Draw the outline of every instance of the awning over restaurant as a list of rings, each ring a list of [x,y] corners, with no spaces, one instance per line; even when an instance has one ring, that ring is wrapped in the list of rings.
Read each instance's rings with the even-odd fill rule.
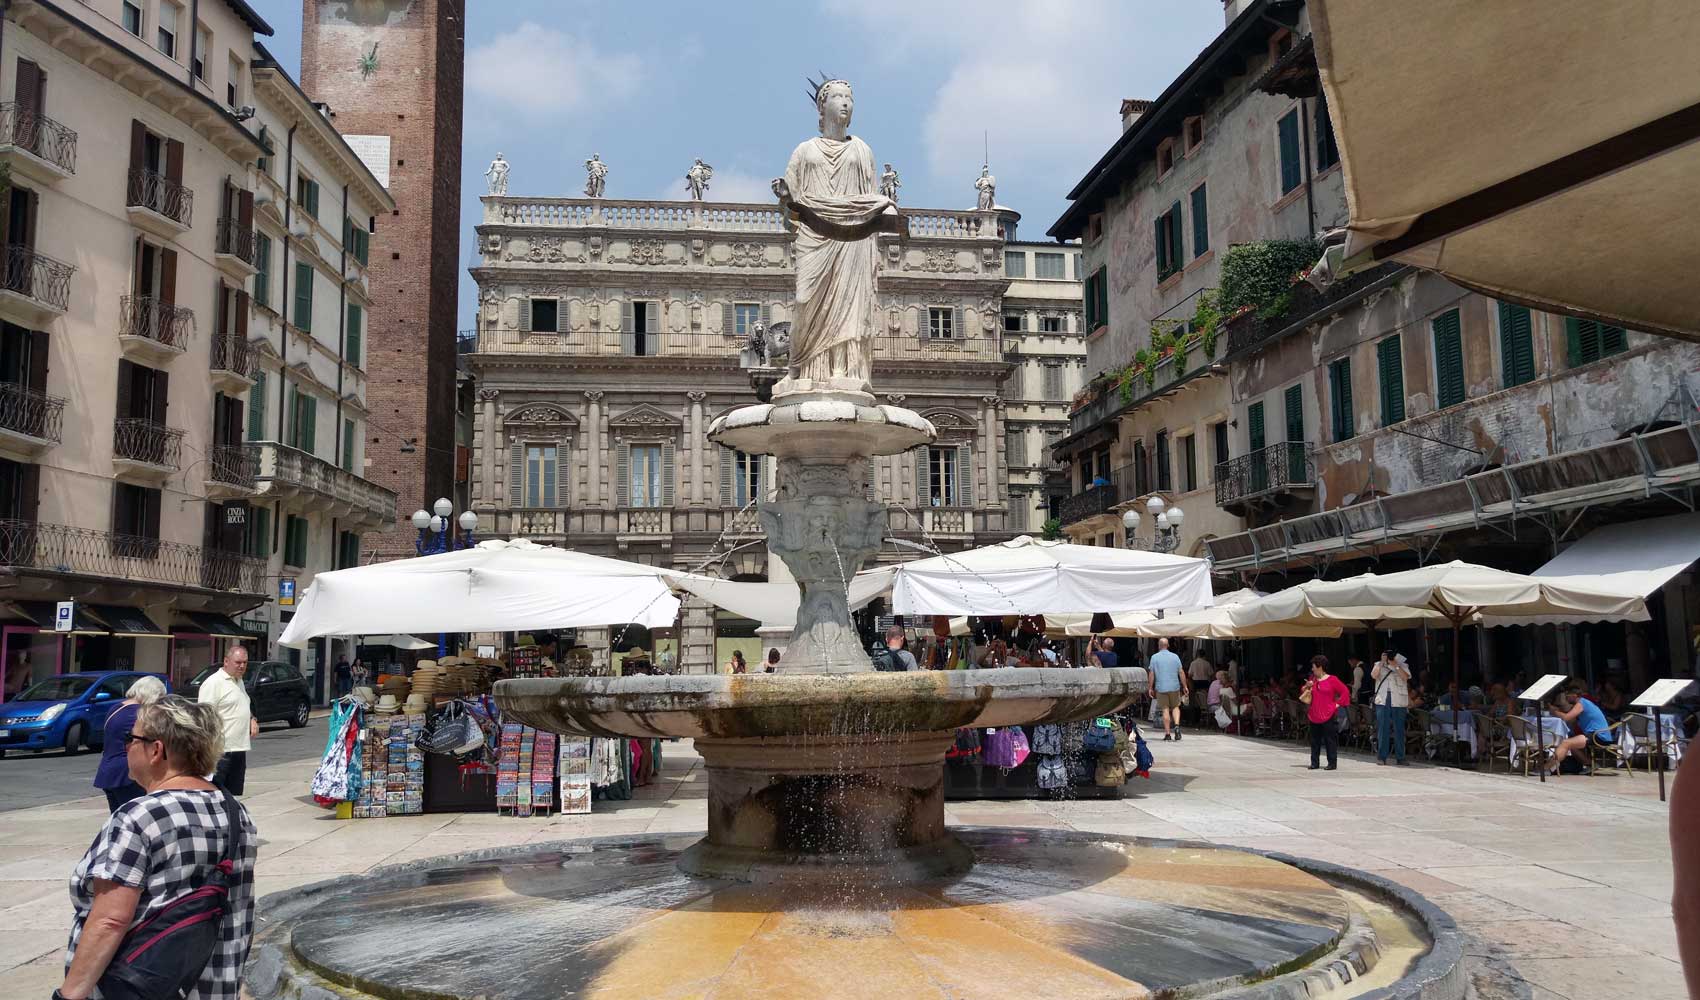
[[[44,631],[54,631],[56,608],[56,602],[20,600],[10,602],[19,611],[21,616]],[[69,634],[78,635],[109,635],[109,629],[91,614],[86,606],[79,603],[75,607],[73,626]]]
[[[112,634],[121,637],[144,638],[171,638],[171,633],[155,624],[146,613],[135,607],[111,605],[91,605],[90,610],[108,625]]]
[[[207,612],[179,612],[179,616],[189,622],[189,627],[182,630],[208,635],[218,639],[246,639],[255,637],[255,633],[242,627],[227,617],[219,614]]]
[[[1575,584],[1629,598],[1646,598],[1700,558],[1700,512],[1623,522],[1595,529],[1530,575],[1543,580]],[[1565,619],[1527,618],[1492,618],[1488,624],[1543,624]]]
[[[1349,213],[1348,266],[1397,258],[1498,298],[1641,330],[1700,340],[1700,288],[1690,267],[1700,211],[1694,192],[1700,160],[1700,25],[1691,0],[1647,0],[1631,4],[1603,4],[1593,0],[1506,0],[1485,17],[1479,0],[1388,3],[1383,0],[1317,0],[1309,5],[1316,57],[1342,160]]]

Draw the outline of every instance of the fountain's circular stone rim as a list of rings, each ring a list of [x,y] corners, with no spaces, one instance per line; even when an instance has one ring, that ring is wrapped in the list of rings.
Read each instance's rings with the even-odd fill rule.
[[[749,453],[806,456],[811,463],[828,463],[849,458],[899,454],[936,439],[934,424],[914,411],[894,405],[866,405],[843,399],[821,398],[807,394],[795,394],[780,402],[746,405],[714,419],[707,430],[708,440]]]
[[[530,854],[594,852],[598,846],[652,848],[693,836],[689,834],[650,834],[595,837],[489,848],[387,865],[359,875],[344,875],[266,895],[258,901],[260,918],[243,983],[257,1000],[326,996],[358,998],[395,995],[386,984],[367,980],[357,984],[320,976],[329,970],[296,954],[294,936],[297,921],[339,898],[387,880],[400,880],[404,889],[454,867],[496,863]],[[1430,947],[1399,980],[1376,995],[1421,997],[1425,1000],[1464,1000],[1468,981],[1463,961],[1463,934],[1452,917],[1415,890],[1372,873],[1289,854],[1234,845],[1063,830],[968,827],[956,829],[967,837],[993,833],[1013,834],[1038,843],[1090,844],[1107,842],[1140,847],[1176,848],[1255,855],[1376,897],[1416,918],[1429,938]],[[1302,1000],[1315,994],[1313,988],[1342,973],[1341,963],[1354,964],[1352,957],[1337,951],[1316,956],[1305,966],[1230,991],[1235,1000]],[[348,992],[364,987],[377,988],[381,993]],[[451,998],[453,994],[432,991],[429,996]]]
[[[773,674],[536,678],[506,679],[495,684],[494,697],[503,714],[534,728],[573,736],[716,739],[750,739],[952,730],[960,728],[1067,722],[1107,715],[1125,706],[1146,689],[1145,672],[1130,668],[999,668],[981,670],[886,672],[799,675]]]

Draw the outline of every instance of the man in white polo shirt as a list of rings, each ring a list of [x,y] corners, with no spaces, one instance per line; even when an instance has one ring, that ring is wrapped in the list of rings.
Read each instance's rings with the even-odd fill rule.
[[[223,752],[211,781],[233,795],[242,795],[245,785],[246,757],[252,737],[258,734],[258,724],[252,716],[249,696],[243,681],[248,665],[248,653],[242,645],[233,645],[226,653],[220,670],[214,672],[200,685],[197,701],[215,709],[220,720],[223,740]]]

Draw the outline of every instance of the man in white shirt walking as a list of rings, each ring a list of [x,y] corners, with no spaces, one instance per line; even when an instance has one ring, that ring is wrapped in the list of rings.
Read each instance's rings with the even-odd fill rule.
[[[212,779],[213,783],[234,795],[242,795],[245,785],[246,758],[253,736],[258,734],[258,723],[253,719],[249,696],[243,681],[248,665],[248,654],[243,646],[234,644],[226,653],[220,670],[214,672],[200,685],[197,701],[212,707],[219,717],[223,742],[223,752]]]
[[[1409,699],[1410,668],[1404,658],[1392,650],[1386,650],[1370,672],[1373,681],[1378,764],[1387,765],[1390,742],[1394,751],[1397,765],[1405,767],[1405,728]]]

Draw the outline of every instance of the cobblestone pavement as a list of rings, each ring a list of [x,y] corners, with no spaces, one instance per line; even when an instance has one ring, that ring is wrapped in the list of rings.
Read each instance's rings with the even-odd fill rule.
[[[1367,870],[1409,885],[1453,914],[1467,933],[1475,989],[1481,1000],[1588,1000],[1614,996],[1648,1000],[1684,1000],[1670,908],[1671,873],[1665,807],[1657,798],[1656,776],[1623,773],[1549,780],[1423,766],[1379,768],[1369,756],[1346,753],[1337,772],[1307,771],[1308,755],[1291,744],[1196,733],[1178,744],[1152,743],[1158,765],[1150,781],[1134,778],[1123,801],[961,802],[946,808],[951,823],[1041,827],[1163,838],[1185,838],[1287,852]],[[598,803],[592,816],[521,819],[485,815],[433,815],[339,822],[306,796],[314,762],[297,760],[250,768],[246,803],[263,835],[257,881],[260,895],[386,864],[488,847],[591,836],[703,830],[706,823],[706,790],[698,758],[687,743],[665,744],[663,779],[628,802]],[[47,996],[57,984],[70,915],[65,879],[107,814],[102,799],[89,797],[0,813],[0,964],[8,997]]]

